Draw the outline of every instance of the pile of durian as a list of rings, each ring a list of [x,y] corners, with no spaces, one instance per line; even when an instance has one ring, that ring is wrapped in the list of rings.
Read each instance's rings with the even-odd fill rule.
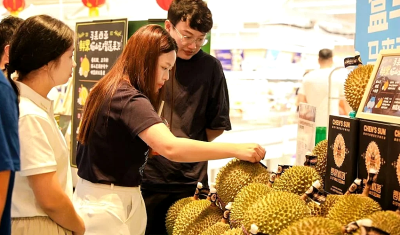
[[[323,182],[326,165],[327,142],[323,141],[316,146],[313,152],[318,158],[319,163],[314,166],[294,166],[285,169],[281,167],[270,173],[262,163],[255,164],[234,159],[221,169],[216,179],[215,188],[211,187],[210,192],[207,199],[199,199],[199,193],[203,185],[199,183],[194,196],[189,198],[181,199],[171,206],[166,216],[166,226],[169,235],[249,235],[253,234],[264,235],[293,235],[308,234],[329,235],[352,234],[370,234],[364,232],[372,230],[381,232],[376,234],[383,234],[400,235],[400,212],[382,211],[379,204],[367,196],[370,185],[365,187],[363,194],[354,194],[349,191],[344,195],[327,195],[325,200],[316,199],[315,195],[323,195]]]
[[[326,169],[328,144],[326,140],[319,143],[311,153],[317,158],[317,163],[312,165],[308,163],[303,166],[280,166],[275,170],[271,172],[261,163],[255,164],[234,159],[221,169],[217,176],[215,188],[211,188],[210,193],[206,199],[199,199],[199,193],[202,189],[200,182],[193,197],[181,199],[171,206],[166,216],[166,227],[169,235],[287,235],[313,234],[317,235],[364,234],[383,234],[400,235],[400,211],[383,211],[378,203],[368,197],[370,188],[373,180],[369,179],[361,195],[355,189],[362,181],[357,178],[345,195],[327,195],[323,188]],[[373,69],[373,65],[361,65],[350,73],[344,85],[345,96],[347,101],[354,111],[358,109],[367,84]]]

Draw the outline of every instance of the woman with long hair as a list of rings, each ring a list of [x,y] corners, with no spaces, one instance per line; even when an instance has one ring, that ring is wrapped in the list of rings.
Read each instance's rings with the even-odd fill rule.
[[[146,223],[146,215],[145,206],[140,190],[140,186],[145,165],[150,148],[172,161],[181,162],[194,162],[234,157],[247,161],[257,162],[264,158],[266,150],[257,144],[232,144],[203,142],[175,137],[161,120],[156,111],[159,107],[165,82],[174,75],[177,46],[173,38],[160,25],[147,25],[139,29],[129,40],[124,50],[114,66],[94,87],[90,93],[86,103],[78,136],[77,161],[79,178],[74,195],[74,205],[85,222],[87,234],[108,234],[141,235],[145,233]]]
[[[72,74],[72,70],[76,65],[72,57],[74,49],[74,33],[65,23],[46,15],[38,15],[26,19],[19,27],[13,36],[10,46],[9,55],[9,63],[6,67],[9,79],[14,72],[18,72],[18,78],[16,84],[20,92],[19,115],[19,128],[21,159],[21,169],[16,174],[11,210],[12,222],[12,235],[84,234],[85,229],[83,221],[75,211],[71,200],[73,191],[71,172],[69,161],[69,152],[63,137],[54,118],[52,101],[47,99],[47,95],[53,87],[66,83]]]

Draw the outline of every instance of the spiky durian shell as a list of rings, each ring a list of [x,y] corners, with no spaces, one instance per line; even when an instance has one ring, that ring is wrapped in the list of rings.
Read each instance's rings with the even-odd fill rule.
[[[310,167],[306,166],[293,166],[284,172],[279,179],[276,179],[273,185],[274,190],[279,191],[284,191],[294,193],[298,195],[303,195],[312,185],[316,180],[320,181],[322,186],[322,179],[316,170]]]
[[[183,207],[193,201],[193,199],[192,197],[188,197],[179,200],[172,205],[168,210],[166,217],[166,227],[168,235],[172,235],[175,222],[176,218],[177,218],[179,213]]]
[[[242,226],[243,217],[250,206],[254,203],[259,199],[271,192],[273,190],[265,184],[255,183],[251,183],[246,186],[242,188],[235,198],[232,204],[232,208],[230,214],[230,222],[233,227],[238,227]]]
[[[317,156],[317,164],[315,167],[316,171],[317,171],[323,180],[325,177],[327,162],[327,156],[328,144],[328,140],[323,140],[316,145],[313,150],[312,153]]]
[[[336,221],[329,220],[325,218],[319,217],[312,217],[308,218],[302,219],[292,224],[287,228],[281,231],[278,235],[302,235],[306,234],[325,235],[342,235],[342,227],[340,223]]]
[[[219,207],[215,206],[210,206],[205,210],[197,217],[196,221],[187,227],[185,232],[180,235],[198,235],[205,231],[207,229],[220,221],[223,215],[223,212]]]
[[[216,178],[216,188],[218,192],[218,195],[223,204],[225,205],[230,202],[232,202],[237,193],[245,186],[253,181],[253,178],[261,172],[266,171],[260,164],[256,163],[256,164],[240,160],[235,158],[222,168],[218,174]]]
[[[391,211],[380,211],[372,214],[366,217],[367,218],[372,220],[372,226],[376,228],[378,228],[390,234],[400,234],[400,216],[398,213]],[[359,235],[361,231],[357,231],[354,235]]]
[[[173,230],[173,235],[179,235],[184,234],[184,233],[189,225],[190,226],[198,219],[199,215],[211,205],[211,202],[207,200],[196,200],[187,204],[182,208],[175,221],[174,227]]]
[[[327,218],[337,221],[343,225],[347,225],[351,222],[356,221],[374,213],[374,212],[381,211],[381,207],[377,202],[370,198],[357,194],[353,194],[349,195],[346,195],[340,198],[336,203],[329,211]]]
[[[373,65],[364,65],[362,66],[357,68],[352,71],[348,76],[344,84],[344,89],[345,97],[348,103],[353,110],[356,111],[358,110],[360,104],[371,74],[374,67]]]
[[[292,223],[300,219],[311,216],[310,210],[299,196],[295,194],[287,192],[270,192],[251,206],[244,216],[243,223],[248,232],[253,224],[257,225],[260,233],[270,234],[273,235],[278,233],[287,227]]]
[[[321,217],[325,217],[328,215],[329,211],[343,195],[327,195],[325,203],[319,205],[316,203],[312,201],[310,201],[307,205],[310,209],[313,216]]]
[[[223,222],[219,222],[210,227],[202,233],[200,234],[203,235],[220,235],[227,231],[231,229],[229,225],[230,224],[221,223]]]
[[[270,177],[270,174],[266,171],[261,173],[260,173],[254,177],[252,183],[259,183],[267,185],[269,181]]]
[[[245,235],[242,229],[243,228],[234,228],[236,229],[229,230],[222,234],[225,235]]]

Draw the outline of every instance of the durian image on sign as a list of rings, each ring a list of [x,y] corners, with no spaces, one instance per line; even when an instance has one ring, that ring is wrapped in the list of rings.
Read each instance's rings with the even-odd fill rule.
[[[382,87],[382,90],[385,91],[388,89],[389,85],[389,80],[387,79]]]
[[[396,169],[397,177],[400,185],[400,154],[397,160],[397,164]]]
[[[336,167],[341,167],[344,161],[346,152],[346,148],[344,139],[342,134],[338,134],[335,139],[333,148],[334,158],[335,164],[338,166]]]
[[[378,102],[375,106],[375,108],[381,108],[383,102],[383,98],[380,98]]]
[[[370,142],[367,148],[367,150],[365,154],[365,160],[367,171],[369,173],[371,168],[377,170],[375,171],[379,172],[381,164],[381,158],[379,148],[375,141],[371,141],[373,142]]]
[[[79,97],[77,101],[78,103],[79,104],[83,106],[85,105],[87,98],[89,94],[89,92],[87,88],[81,84],[81,86],[78,90],[79,94]]]
[[[86,55],[85,54],[84,58],[80,57],[81,65],[79,69],[79,72],[80,76],[84,76],[86,78],[88,77],[90,70],[90,62]]]

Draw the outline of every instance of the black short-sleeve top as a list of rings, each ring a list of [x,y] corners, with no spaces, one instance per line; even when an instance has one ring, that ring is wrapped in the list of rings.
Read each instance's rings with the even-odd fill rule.
[[[126,81],[122,81],[111,99],[106,99],[99,111],[93,132],[87,144],[84,145],[78,142],[77,149],[77,157],[78,175],[84,179],[94,183],[104,183],[108,184],[112,183],[119,186],[132,187],[140,186],[142,180],[143,172],[147,159],[149,148],[145,142],[139,138],[138,134],[153,125],[162,122],[148,98],[132,86]]]
[[[171,131],[176,137],[186,138],[203,141],[208,141],[206,129],[219,130],[231,130],[231,124],[229,116],[229,98],[227,85],[224,73],[220,62],[214,57],[201,50],[189,60],[177,58],[176,63],[176,75],[174,81],[166,83],[166,97],[163,115],[167,120],[170,125]],[[143,182],[142,189],[147,191],[162,192],[185,192],[194,190],[198,182],[202,182],[204,187],[208,187],[207,161],[200,162],[180,163],[170,161],[162,156],[155,156],[148,160],[146,167]]]

